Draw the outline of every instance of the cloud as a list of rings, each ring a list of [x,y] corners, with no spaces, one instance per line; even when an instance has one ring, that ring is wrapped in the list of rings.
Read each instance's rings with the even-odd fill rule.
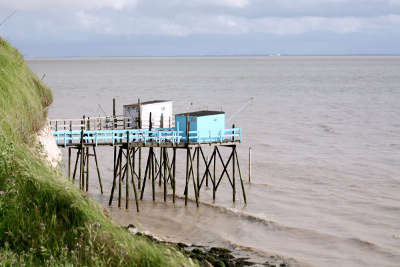
[[[216,0],[212,1],[213,0],[209,1],[212,3],[213,2],[216,4],[224,5],[237,8],[242,8],[248,5],[249,4],[249,0]]]
[[[39,0],[35,1],[31,0],[14,0],[10,1],[0,1],[0,9],[10,9],[22,11],[30,11],[34,10],[38,11],[49,10],[72,10],[81,9],[85,10],[105,8],[109,8],[117,10],[120,10],[124,8],[131,8],[136,6],[138,0]]]
[[[296,35],[314,32],[327,32],[339,34],[346,34],[378,29],[395,28],[400,25],[400,15],[392,15],[373,17],[324,17],[310,16],[288,17],[271,17],[251,18],[227,15],[198,15],[194,17],[189,15],[182,15],[169,18],[165,18],[161,17],[155,18],[137,15],[133,16],[129,14],[122,15],[118,13],[118,19],[113,19],[107,16],[103,17],[87,12],[78,12],[77,14],[80,31],[94,32],[98,33],[127,36],[132,35],[152,35],[175,36],[202,35],[208,34],[217,35],[263,34],[284,35]]]
[[[51,42],[62,44],[90,43],[94,47],[104,42],[124,43],[124,40],[145,38],[169,38],[173,40],[181,40],[190,37],[208,36],[210,45],[214,45],[212,38],[228,38],[239,40],[254,36],[261,38],[281,39],[286,38],[299,39],[303,36],[324,36],[337,35],[341,38],[360,35],[366,36],[400,34],[400,0],[254,0],[89,0],[2,0],[0,4],[0,17],[6,17],[14,8],[19,11],[0,29],[0,33],[11,40],[16,39],[27,44],[33,44]]]

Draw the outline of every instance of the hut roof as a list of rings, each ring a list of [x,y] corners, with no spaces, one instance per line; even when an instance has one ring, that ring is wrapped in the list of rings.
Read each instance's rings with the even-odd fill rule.
[[[167,102],[172,102],[169,100],[154,100],[150,101],[142,102],[141,105],[153,104]],[[122,105],[125,107],[133,107],[138,106],[138,103],[134,103],[136,104],[132,104]]]
[[[197,117],[204,116],[214,115],[221,114],[225,114],[225,112],[221,111],[214,111],[204,110],[202,111],[197,111],[185,113],[177,114],[175,115],[180,116],[193,116]]]

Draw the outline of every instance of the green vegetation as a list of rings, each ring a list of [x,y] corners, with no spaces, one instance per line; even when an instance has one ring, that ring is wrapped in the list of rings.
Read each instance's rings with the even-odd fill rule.
[[[111,221],[102,207],[93,201],[64,178],[60,171],[49,167],[40,157],[40,147],[35,145],[34,136],[43,125],[47,116],[46,108],[52,103],[52,96],[50,91],[26,66],[23,56],[0,37],[0,262],[4,265],[44,265],[123,266],[179,266],[196,265],[174,247],[155,243],[145,237],[132,235],[127,230]]]

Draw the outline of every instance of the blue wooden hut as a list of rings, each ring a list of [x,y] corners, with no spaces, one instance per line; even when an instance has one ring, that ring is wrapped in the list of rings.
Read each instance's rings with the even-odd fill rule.
[[[224,138],[225,130],[225,112],[219,111],[210,111],[207,110],[203,111],[199,111],[177,114],[175,116],[175,126],[177,131],[179,131],[179,135],[183,137],[183,139],[187,141],[187,119],[190,123],[190,135],[190,142],[213,142],[222,140]]]

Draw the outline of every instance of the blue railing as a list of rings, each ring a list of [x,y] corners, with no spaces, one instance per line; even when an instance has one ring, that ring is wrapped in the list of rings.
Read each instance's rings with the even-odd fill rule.
[[[70,131],[66,130],[60,131],[52,131],[57,144],[65,146],[69,144],[78,144],[82,141],[87,144],[88,143],[96,145],[103,144],[111,144],[131,142],[138,143],[155,143],[162,144],[167,143],[174,144],[187,143],[189,138],[189,143],[208,143],[232,141],[241,141],[242,137],[240,128],[227,128],[223,131],[206,133],[197,131],[190,131],[188,139],[184,131],[178,131],[174,128],[159,128],[154,130],[142,129],[108,130],[74,130]]]

